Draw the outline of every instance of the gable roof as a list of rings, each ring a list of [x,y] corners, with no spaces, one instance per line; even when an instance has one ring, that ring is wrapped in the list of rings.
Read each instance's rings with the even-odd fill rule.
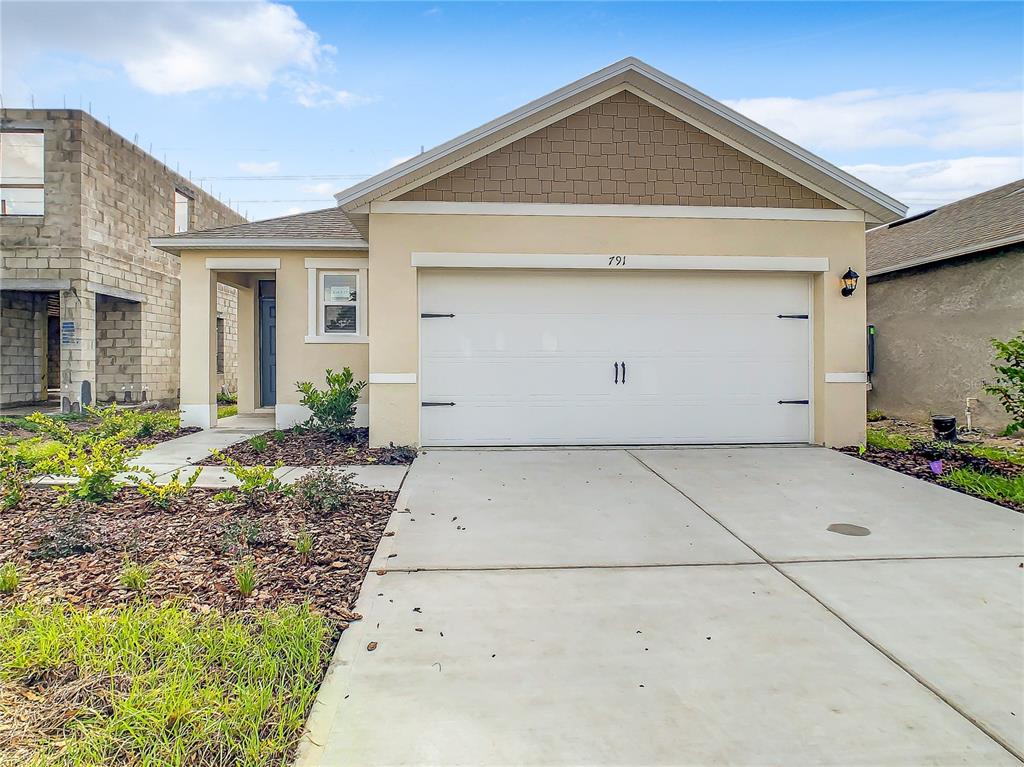
[[[332,207],[324,209],[213,229],[189,231],[177,234],[151,238],[151,245],[165,251],[176,252],[182,249],[206,247],[230,248],[253,247],[269,248],[302,246],[309,247],[355,249],[365,249],[367,244],[362,235],[355,227],[340,207]]]
[[[869,277],[1016,243],[1024,242],[1024,178],[991,190],[903,220],[869,230],[866,236],[867,273]]]
[[[369,202],[391,199],[414,187],[606,97],[612,93],[629,90],[669,111],[834,201],[845,208],[863,210],[868,221],[888,222],[904,216],[907,206],[706,95],[635,58],[626,58],[355,185],[334,195],[359,230],[366,231]]]

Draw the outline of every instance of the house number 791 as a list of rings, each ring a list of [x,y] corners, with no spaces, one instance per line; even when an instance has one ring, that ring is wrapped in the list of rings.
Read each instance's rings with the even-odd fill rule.
[[[617,255],[615,256],[609,256],[608,266],[620,267],[626,265],[626,256]]]

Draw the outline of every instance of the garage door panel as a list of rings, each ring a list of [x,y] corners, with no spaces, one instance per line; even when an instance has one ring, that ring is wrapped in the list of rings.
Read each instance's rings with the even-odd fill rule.
[[[801,442],[809,439],[809,408],[805,405],[779,405],[779,399],[809,400],[809,321],[779,318],[779,314],[808,314],[808,279],[806,275],[670,272],[584,272],[447,270],[421,273],[421,311],[456,315],[452,318],[424,319],[421,325],[421,394],[424,401],[456,402],[455,406],[423,408],[421,423],[423,444],[448,445],[553,444],[654,444],[736,442]],[[626,362],[626,384],[615,383],[614,362]]]

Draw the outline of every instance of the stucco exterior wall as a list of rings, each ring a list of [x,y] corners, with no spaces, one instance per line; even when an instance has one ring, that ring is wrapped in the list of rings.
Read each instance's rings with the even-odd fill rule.
[[[427,201],[652,204],[792,208],[839,208],[835,203],[632,93],[625,90],[437,178],[397,198],[404,201]]]
[[[925,423],[934,414],[955,415],[963,426],[966,397],[976,397],[980,400],[972,405],[974,423],[992,431],[1002,430],[1010,420],[996,401],[982,392],[983,382],[992,378],[993,355],[988,339],[1005,339],[1024,329],[1024,245],[992,254],[952,260],[872,278],[868,285],[868,320],[877,328],[875,365],[868,405],[891,416]]]
[[[864,272],[864,223],[783,220],[598,217],[427,215],[371,213],[369,264],[369,373],[419,373],[419,319],[417,270],[411,264],[412,252],[509,253],[567,253],[778,257],[787,256],[829,257],[830,272],[813,276],[813,409],[815,441],[829,445],[857,444],[865,440],[865,385],[861,383],[825,383],[825,373],[863,373],[865,369],[865,290],[845,299],[839,295],[839,277],[849,267]],[[370,432],[372,444],[419,444],[419,387],[414,384],[370,384]]]

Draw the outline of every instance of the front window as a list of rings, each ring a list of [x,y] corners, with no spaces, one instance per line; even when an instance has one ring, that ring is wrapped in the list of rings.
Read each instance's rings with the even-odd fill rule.
[[[188,231],[190,227],[192,204],[192,198],[175,189],[174,196],[174,233],[179,233]]]
[[[358,272],[323,272],[321,276],[320,301],[321,333],[359,335]]]
[[[0,132],[0,215],[41,216],[44,210],[43,159],[43,133],[39,131],[16,130]]]

